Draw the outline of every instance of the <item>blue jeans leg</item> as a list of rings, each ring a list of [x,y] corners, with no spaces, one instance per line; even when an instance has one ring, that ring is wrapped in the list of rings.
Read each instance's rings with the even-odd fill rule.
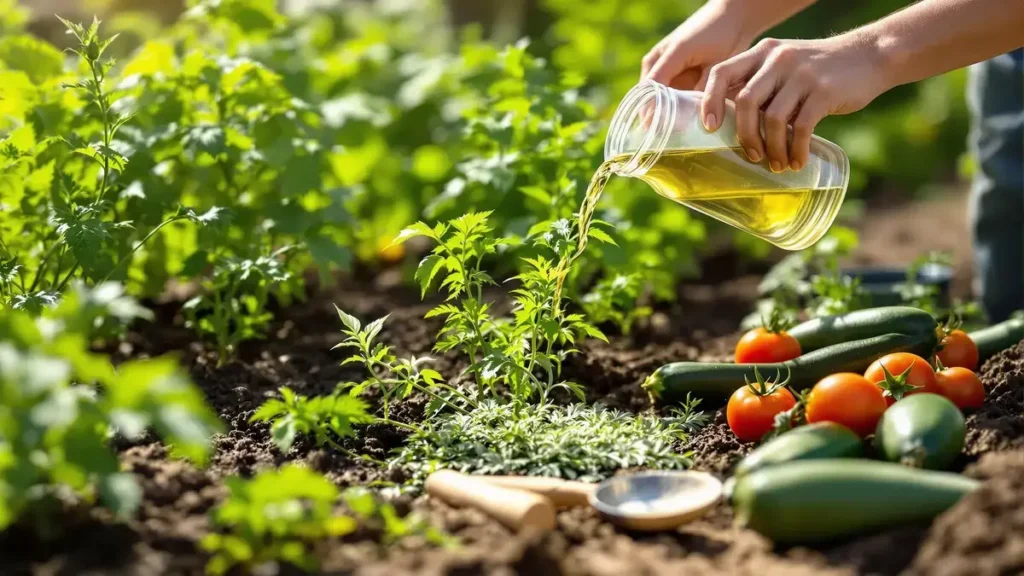
[[[969,139],[969,146],[977,162],[977,172],[972,186],[970,212],[973,235],[975,286],[981,302],[991,321],[997,322],[1005,319],[1015,311],[1024,308],[1024,48],[972,66],[969,72],[968,103],[972,116],[972,127]]]

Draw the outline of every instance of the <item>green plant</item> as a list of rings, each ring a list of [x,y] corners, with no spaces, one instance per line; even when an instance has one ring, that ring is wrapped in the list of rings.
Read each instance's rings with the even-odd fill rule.
[[[624,335],[629,335],[635,322],[651,315],[653,311],[649,306],[639,306],[637,303],[643,287],[642,277],[637,273],[617,274],[612,277],[600,280],[593,289],[581,298],[580,303],[589,321],[596,325],[608,322],[613,323]]]
[[[140,503],[141,491],[132,475],[121,471],[116,452],[108,445],[113,434],[135,441],[151,429],[171,447],[173,453],[203,464],[211,453],[211,436],[222,429],[219,421],[205,403],[203,395],[180,370],[176,361],[170,358],[130,361],[114,367],[106,356],[89,351],[93,338],[137,317],[141,309],[115,285],[105,283],[92,290],[77,286],[55,307],[44,310],[38,319],[23,310],[0,310],[0,530],[24,517],[43,534],[53,534],[61,525],[52,518],[61,500],[69,496],[87,503],[98,500],[119,515],[131,516]]]
[[[416,536],[435,546],[452,547],[457,546],[457,541],[414,512],[402,518],[390,502],[379,500],[367,489],[360,487],[352,487],[342,493],[342,499],[354,515],[380,532],[383,544],[392,545],[406,538]]]
[[[289,387],[281,387],[279,391],[283,400],[273,399],[268,400],[250,417],[250,422],[271,422],[271,439],[282,453],[289,452],[298,434],[312,434],[318,447],[326,444],[350,456],[357,457],[350,451],[339,445],[332,437],[343,438],[356,436],[352,425],[370,422],[374,419],[368,414],[365,402],[352,396],[340,394],[310,398],[296,394]]]
[[[267,255],[252,259],[242,259],[226,256],[215,263],[210,277],[204,282],[203,293],[191,299],[182,306],[188,320],[187,324],[202,335],[212,336],[217,343],[218,353],[218,364],[224,364],[234,353],[238,345],[243,341],[262,338],[272,316],[267,310],[268,300],[273,289],[292,278],[283,259],[292,247],[282,247]]]
[[[262,471],[250,480],[234,477],[224,479],[229,491],[229,497],[211,512],[211,522],[223,532],[208,534],[201,542],[201,547],[212,555],[206,567],[207,573],[223,575],[237,565],[251,569],[274,561],[283,561],[307,571],[315,571],[318,559],[313,550],[327,539],[352,532],[358,524],[350,517],[336,513],[334,509],[339,496],[338,489],[321,475],[291,463],[277,470]]]
[[[489,399],[468,414],[444,413],[431,421],[429,430],[413,434],[392,460],[391,465],[407,469],[420,481],[431,471],[441,468],[484,474],[516,474],[558,477],[591,481],[603,479],[619,468],[640,467],[676,469],[688,467],[690,463],[688,456],[677,451],[678,443],[704,419],[692,412],[685,420],[626,413],[601,407],[576,404],[564,407],[550,404],[505,404]]]
[[[0,226],[0,305],[36,311],[55,302],[72,279],[79,278],[94,284],[126,278],[136,254],[163,229],[178,221],[189,221],[202,226],[216,221],[217,208],[200,215],[176,201],[150,210],[145,219],[135,219],[140,213],[125,199],[138,193],[128,194],[122,176],[129,170],[131,149],[121,137],[133,116],[123,109],[124,94],[110,86],[113,60],[104,56],[114,39],[100,37],[98,20],[87,27],[61,19],[77,43],[71,50],[78,58],[78,73],[63,74],[59,51],[26,38],[28,53],[0,50],[0,57],[17,73],[30,78],[39,85],[5,95],[14,107],[24,107],[25,117],[0,132],[5,136],[0,144],[2,194],[0,200],[6,215]]]
[[[809,308],[809,314],[813,317],[842,314],[867,307],[868,303],[867,296],[860,284],[860,279],[842,275],[835,270],[816,275],[811,278],[812,299]]]
[[[415,426],[390,420],[390,403],[392,398],[403,399],[415,391],[427,394],[431,399],[428,414],[445,407],[464,413],[467,407],[476,407],[475,402],[463,394],[456,388],[445,383],[442,376],[434,370],[424,366],[433,359],[426,357],[402,359],[391,353],[391,347],[375,341],[388,316],[373,321],[364,327],[358,319],[336,308],[344,327],[343,332],[345,339],[333,348],[354,348],[354,354],[342,361],[342,365],[360,362],[366,369],[370,377],[358,383],[349,382],[342,385],[340,389],[347,389],[350,395],[358,396],[373,388],[380,394],[384,422],[411,429],[418,430]]]
[[[555,252],[560,259],[557,263],[543,255],[522,258],[524,270],[515,278],[521,285],[511,291],[514,300],[512,320],[497,320],[490,313],[490,304],[484,302],[484,287],[496,283],[481,267],[484,258],[495,253],[506,241],[492,238],[487,220],[490,213],[472,213],[432,227],[420,222],[404,230],[394,242],[403,242],[415,236],[425,236],[437,243],[432,253],[420,262],[416,275],[425,293],[437,275],[445,271],[439,286],[447,292],[446,301],[428,312],[426,317],[444,317],[444,322],[435,348],[442,352],[458,349],[468,356],[471,364],[468,369],[476,378],[478,402],[500,382],[508,386],[517,402],[538,395],[542,404],[553,390],[561,388],[570,390],[582,399],[584,391],[574,383],[557,381],[563,359],[574,350],[563,348],[584,335],[604,339],[603,334],[577,314],[562,314],[557,293],[559,279],[571,257],[575,235],[568,220],[559,220],[549,225],[550,229],[534,237],[533,248]]]

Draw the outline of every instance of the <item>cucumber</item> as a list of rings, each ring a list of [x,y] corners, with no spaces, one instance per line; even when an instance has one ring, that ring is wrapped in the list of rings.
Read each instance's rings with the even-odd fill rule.
[[[790,373],[790,387],[799,390],[809,388],[828,375],[840,372],[864,372],[872,362],[885,355],[896,352],[912,352],[924,356],[929,355],[936,345],[937,337],[934,331],[914,335],[890,334],[830,346],[782,363],[749,364],[680,362],[663,365],[648,377],[643,386],[656,404],[683,403],[689,393],[701,398],[716,400],[726,399],[738,388],[745,385],[745,377],[752,382],[755,378],[754,367],[766,378],[774,378],[778,372],[784,378]]]
[[[875,436],[875,445],[879,454],[887,460],[915,467],[939,470],[947,469],[959,455],[963,447],[966,433],[964,417],[955,404],[946,398],[936,394],[920,393],[905,397],[886,410],[878,424]]]
[[[839,424],[831,422],[820,422],[799,427],[784,433],[764,443],[740,461],[734,471],[734,476],[741,476],[762,468],[797,460],[833,458],[855,458],[863,453],[863,443],[860,437],[851,430]]]
[[[1024,339],[1024,317],[1015,317],[995,325],[969,333],[970,337],[978,347],[980,362],[983,362],[992,356],[1005,349],[1012,347]]]
[[[902,306],[890,306],[855,311],[840,315],[821,317],[800,324],[787,331],[800,343],[802,352],[807,353],[833,345],[892,333],[905,334],[918,334],[935,330],[938,324],[930,314],[917,308]]]
[[[892,463],[850,459],[794,461],[782,466],[767,467],[735,479],[730,496],[738,523],[782,544],[805,544],[828,541],[856,534],[913,523],[927,522],[955,504],[960,498],[978,487],[981,483],[958,474],[914,469]]]

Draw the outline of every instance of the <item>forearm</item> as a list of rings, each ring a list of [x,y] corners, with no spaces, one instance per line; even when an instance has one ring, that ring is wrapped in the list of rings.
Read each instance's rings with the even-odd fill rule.
[[[916,81],[989,59],[1024,45],[1024,0],[923,0],[907,8],[849,33],[859,41],[869,43],[877,52],[886,83],[891,87]]]
[[[711,0],[711,2],[717,2],[724,10],[733,11],[742,15],[744,32],[750,42],[769,29],[793,16],[817,1],[815,0]]]

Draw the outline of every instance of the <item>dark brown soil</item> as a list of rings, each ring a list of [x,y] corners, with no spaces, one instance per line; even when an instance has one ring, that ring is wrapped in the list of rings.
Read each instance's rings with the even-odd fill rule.
[[[703,574],[797,575],[868,574],[1007,574],[1024,572],[1024,480],[1024,343],[989,361],[980,373],[990,392],[985,407],[968,418],[967,473],[990,481],[983,488],[929,526],[904,527],[824,547],[779,549],[754,533],[733,528],[730,509],[723,504],[707,517],[672,533],[651,535],[620,531],[584,508],[559,513],[559,530],[549,534],[513,534],[474,510],[453,508],[422,497],[410,506],[462,541],[459,549],[436,549],[414,538],[385,549],[367,528],[318,550],[324,573],[398,576],[402,574],[560,574],[564,575]],[[266,426],[247,423],[255,408],[284,385],[309,396],[332,391],[337,383],[360,377],[358,368],[340,366],[341,352],[329,350],[340,339],[335,304],[367,321],[391,313],[381,337],[403,354],[427,354],[437,327],[420,319],[430,306],[419,301],[415,292],[382,284],[348,284],[326,291],[281,313],[267,340],[244,346],[237,361],[218,368],[213,355],[196,342],[169,305],[157,307],[159,319],[135,333],[114,352],[118,359],[176,353],[227,425],[229,432],[215,439],[216,453],[207,471],[170,459],[161,444],[152,441],[122,448],[123,467],[140,476],[146,499],[135,519],[118,522],[100,508],[71,509],[63,516],[64,536],[45,542],[19,526],[0,535],[0,574],[200,574],[206,559],[196,544],[210,529],[206,514],[226,493],[221,479],[228,475],[247,475],[290,461],[303,461],[342,487],[384,480],[400,482],[402,477],[302,441],[282,456],[269,442]],[[565,367],[566,376],[587,386],[589,400],[632,411],[650,410],[649,400],[638,386],[654,368],[670,360],[719,360],[728,358],[738,320],[750,309],[760,270],[745,270],[733,260],[709,261],[704,281],[682,286],[678,303],[657,313],[631,337],[614,337],[610,343],[586,342]],[[739,444],[729,432],[720,406],[706,406],[714,421],[678,449],[691,452],[696,468],[724,476],[750,446]],[[402,443],[403,434],[385,426],[372,426],[345,447],[380,458]],[[395,407],[394,417],[407,420],[421,419],[423,403],[416,398]],[[459,373],[459,359],[441,357],[434,367],[449,376]]]

